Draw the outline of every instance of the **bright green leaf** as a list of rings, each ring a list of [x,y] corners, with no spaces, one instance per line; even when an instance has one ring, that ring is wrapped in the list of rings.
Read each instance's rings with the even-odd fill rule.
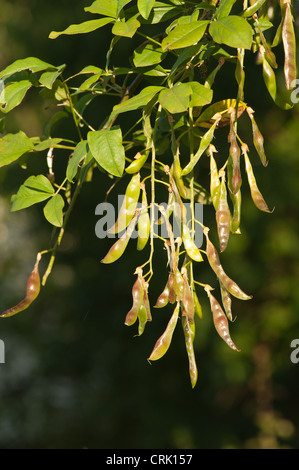
[[[34,147],[34,151],[42,151],[49,148],[56,148],[60,143],[63,139],[61,138],[51,138],[43,140],[42,140],[35,143],[33,139],[31,139],[35,145]]]
[[[148,19],[153,7],[154,7],[155,3],[155,0],[138,0],[137,4],[138,8],[139,11],[143,18]]]
[[[100,166],[109,173],[114,176],[121,177],[124,171],[125,161],[125,152],[122,143],[122,136],[121,129],[117,127],[98,131],[92,131],[88,133],[87,139],[91,154]]]
[[[167,110],[171,113],[177,113],[184,112],[188,109],[189,103],[189,98],[190,88],[188,83],[177,83],[172,88],[168,88],[161,91],[159,95],[159,101],[163,108]]]
[[[114,25],[112,29],[112,33],[117,36],[127,37],[132,38],[139,27],[140,23],[136,18],[132,18],[127,21],[117,21]]]
[[[113,111],[111,114],[110,119],[116,115],[121,113],[138,109],[145,107],[148,103],[157,93],[164,88],[160,86],[150,86],[145,88],[137,95],[125,101],[118,105],[114,106]]]
[[[30,71],[34,73],[48,69],[56,69],[56,67],[37,58],[33,57],[29,57],[25,59],[20,59],[11,64],[2,71],[0,73],[0,78],[5,78],[10,76],[18,72],[29,69]]]
[[[39,175],[37,176],[30,176],[19,189],[16,195],[12,196],[12,206],[11,211],[16,211],[32,206],[32,205],[43,201],[49,198],[54,193],[54,189],[51,184],[49,180],[43,175]]]
[[[125,6],[132,1],[130,0],[117,0],[117,17],[121,11],[124,7]]]
[[[173,49],[184,48],[195,44],[199,42],[203,35],[209,22],[207,21],[198,21],[186,24],[179,25],[172,30],[169,35],[164,38],[162,42],[162,49],[166,50],[169,49]]]
[[[143,21],[143,23],[157,24],[168,20],[174,17],[179,14],[181,14],[181,8],[163,3],[163,2],[156,1],[155,5],[150,14],[148,19]]]
[[[236,2],[238,0],[220,0],[218,8],[216,13],[216,17],[219,19],[223,17],[225,17],[229,15],[231,10],[233,6]]]
[[[79,34],[83,34],[91,32],[104,26],[109,23],[114,22],[113,18],[103,18],[95,20],[91,20],[78,24],[74,24],[69,26],[69,27],[64,30],[60,32],[52,31],[49,36],[50,39],[54,39],[63,34],[70,35]]]
[[[43,210],[45,218],[47,219],[49,223],[57,227],[61,227],[63,224],[63,213],[64,201],[61,195],[60,194],[56,194],[48,201]]]
[[[189,107],[195,107],[204,106],[210,103],[211,103],[213,96],[213,90],[207,88],[203,85],[197,82],[189,82],[189,86],[191,89],[191,93],[190,98]]]
[[[217,20],[211,23],[209,30],[212,37],[215,42],[221,44],[225,44],[231,47],[238,48],[250,49],[252,44],[252,39],[253,31],[247,20],[239,16],[231,15]]]
[[[118,4],[118,0],[97,0],[93,2],[91,6],[87,7],[84,8],[84,10],[91,13],[98,14],[115,18],[117,17]]]
[[[41,85],[46,87],[47,88],[52,89],[53,85],[55,81],[65,68],[65,65],[61,65],[57,70],[51,71],[47,71],[41,74],[39,81]]]
[[[137,48],[134,52],[133,57],[133,62],[136,67],[147,67],[153,65],[159,64],[164,58],[167,53],[162,51],[161,47],[156,44],[151,44],[149,43]]]
[[[32,150],[34,147],[34,145],[24,132],[20,131],[16,134],[8,134],[4,136],[4,137],[0,139],[0,167],[7,165],[15,161],[20,157],[27,152]]]
[[[81,160],[87,155],[88,151],[87,141],[82,141],[77,144],[73,154],[68,163],[66,174],[68,181],[72,182],[74,177],[75,177],[78,170],[78,166]]]
[[[0,108],[3,113],[7,113],[9,112],[21,103],[29,88],[31,88],[32,84],[29,80],[24,80],[12,83],[6,86],[2,91],[0,97]]]

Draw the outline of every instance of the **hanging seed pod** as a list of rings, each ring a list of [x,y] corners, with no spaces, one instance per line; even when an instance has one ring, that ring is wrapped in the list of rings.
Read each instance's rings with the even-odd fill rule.
[[[118,218],[114,226],[109,229],[108,233],[115,234],[121,232],[126,228],[133,217],[134,216],[138,201],[140,192],[140,173],[135,173],[132,177],[128,185],[125,193],[125,197],[119,212]]]
[[[246,171],[252,199],[257,208],[261,210],[262,211],[269,213],[271,212],[268,207],[263,197],[258,188],[255,177],[253,171],[251,163],[246,151],[244,149],[243,154],[244,154]]]
[[[193,291],[193,300],[194,302],[195,314],[199,317],[197,318],[202,319],[202,308],[197,295],[195,289]]]
[[[142,154],[139,152],[138,151],[135,157],[131,164],[125,169],[126,173],[130,174],[134,174],[139,172],[144,165],[147,160],[149,153],[148,151],[143,154]]]
[[[176,269],[174,276],[174,285],[175,299],[178,300],[182,301],[183,298],[184,282],[183,278],[179,270],[180,269]]]
[[[185,199],[187,198],[187,191],[185,187],[184,182],[182,178],[182,170],[180,162],[179,153],[179,147],[177,143],[176,145],[176,150],[175,150],[173,155],[174,161],[171,171],[177,187],[180,195],[182,197]]]
[[[168,280],[162,292],[159,296],[154,307],[155,308],[162,308],[168,304],[169,303],[170,289],[168,282]]]
[[[141,183],[140,186],[142,190],[142,205],[140,214],[138,220],[138,231],[137,250],[139,251],[143,250],[147,243],[149,239],[150,231],[150,218],[148,210],[148,205],[146,192],[144,183]]]
[[[170,216],[171,216],[175,202],[174,194],[171,186],[170,185],[168,189],[169,193],[168,196],[168,200],[167,205],[165,211],[165,216],[168,220]],[[154,222],[156,223],[154,224],[160,225],[164,223],[165,219],[164,217],[160,216],[160,218]]]
[[[34,267],[28,279],[27,284],[26,291],[26,295],[24,299],[16,305],[3,312],[0,317],[5,318],[9,317],[21,312],[28,308],[31,304],[37,297],[40,291],[40,279],[38,266],[42,256],[40,253],[38,253]]]
[[[168,349],[171,343],[174,331],[177,324],[180,307],[179,301],[176,306],[164,332],[157,341],[150,356],[147,360],[157,360],[164,356]]]
[[[241,300],[248,300],[253,297],[244,293],[240,288],[232,279],[228,277],[223,268],[220,262],[219,256],[216,249],[210,240],[208,234],[208,228],[204,229],[204,233],[206,237],[206,254],[210,265],[212,269],[215,273],[218,279],[224,286],[230,294],[237,298]]]
[[[286,3],[285,7],[284,18],[282,29],[282,38],[284,49],[285,58],[284,67],[284,73],[285,77],[286,87],[289,90],[293,88],[296,81],[296,41],[293,23],[293,19],[291,9],[290,1],[282,3]]]
[[[236,67],[235,72],[235,77],[238,84],[238,92],[237,99],[243,101],[244,99],[244,92],[245,74],[243,65],[244,59],[244,49],[238,49],[238,54]]]
[[[220,188],[221,186],[216,162],[213,156],[213,153],[217,151],[216,150],[214,146],[210,146],[208,151],[210,158],[210,193],[213,205],[215,210],[217,210],[219,202],[220,194]]]
[[[235,194],[230,193],[230,197],[232,201],[233,205],[233,214],[231,220],[231,224],[230,228],[231,232],[235,234],[239,234],[241,233],[240,229],[241,211],[241,199],[242,201],[241,194],[241,190],[240,190]]]
[[[182,325],[184,333],[186,349],[188,357],[189,365],[189,374],[191,382],[192,388],[194,388],[196,384],[198,375],[197,367],[195,357],[193,344],[195,335],[195,323],[189,323],[186,317],[182,316]]]
[[[185,248],[188,255],[192,260],[199,262],[203,261],[203,259],[200,251],[191,237],[190,232],[187,226],[188,225],[183,224],[182,231],[182,237]]]
[[[242,14],[243,17],[247,18],[251,16],[255,13],[262,7],[266,0],[255,0],[257,1],[253,2],[252,3]]]
[[[230,294],[224,286],[222,282],[220,282],[220,287],[222,302],[225,312],[229,320],[232,321],[232,316],[231,303],[232,303]]]
[[[221,177],[221,183],[219,203],[216,212],[216,216],[217,228],[220,246],[220,252],[223,252],[226,248],[228,243],[230,230],[230,223],[231,217],[229,208],[227,200],[227,194],[225,182],[225,175],[223,170],[219,176]]]
[[[246,110],[251,120],[252,126],[253,138],[253,142],[256,150],[260,158],[262,164],[265,168],[268,164],[268,161],[267,161],[264,149],[264,139],[258,127],[253,115],[254,111],[252,108],[248,107]]]
[[[126,230],[122,236],[114,243],[106,255],[101,261],[101,262],[105,264],[109,264],[114,262],[120,258],[124,252],[127,246],[135,227],[138,215],[140,211],[141,210],[137,209],[133,218],[130,222]]]
[[[234,138],[231,143],[229,152],[229,156],[227,168],[228,176],[228,186],[229,190],[232,194],[236,194],[239,190],[241,186],[242,182],[240,167],[240,149],[235,138]]]
[[[152,320],[149,301],[148,296],[148,290],[149,284],[142,279],[143,287],[143,297],[138,310],[138,321],[139,319],[138,334],[139,336],[143,333],[147,322]]]
[[[187,269],[184,267],[182,267],[181,272],[183,279],[183,295],[182,300],[183,312],[183,316],[185,316],[188,320],[188,322],[193,323],[194,321],[194,314],[195,308],[194,304],[193,295],[190,287],[188,281],[187,273]]]
[[[275,103],[277,100],[277,92],[276,79],[275,74],[272,68],[268,62],[265,56],[264,52],[263,51],[262,55],[263,75],[264,81],[269,93]]]
[[[137,319],[138,317],[139,309],[143,301],[144,287],[142,274],[142,270],[141,268],[137,268],[135,272],[138,276],[133,286],[132,291],[133,304],[131,309],[127,314],[125,320],[125,324],[129,326],[133,325]]]
[[[213,320],[215,328],[219,335],[226,343],[230,348],[234,350],[239,351],[239,350],[234,343],[231,338],[229,331],[228,320],[219,303],[209,290],[207,290],[208,297],[210,301],[211,311],[212,309]]]

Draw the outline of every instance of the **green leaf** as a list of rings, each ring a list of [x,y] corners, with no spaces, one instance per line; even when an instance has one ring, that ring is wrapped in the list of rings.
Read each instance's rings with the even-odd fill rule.
[[[9,112],[21,103],[24,97],[29,89],[32,85],[31,81],[27,80],[22,80],[22,81],[9,84],[2,91],[0,97],[0,108],[3,113],[7,113]]]
[[[191,94],[190,98],[189,107],[195,107],[204,106],[210,103],[211,103],[213,96],[213,90],[207,88],[203,85],[197,82],[189,82],[189,86],[191,89]]]
[[[0,73],[0,78],[6,78],[18,72],[29,69],[30,71],[34,73],[48,69],[56,69],[56,67],[37,58],[33,57],[29,57],[25,59],[20,59],[11,64],[2,71]]]
[[[253,31],[247,20],[238,16],[232,15],[227,17],[221,18],[216,21],[212,22],[210,25],[209,31],[212,37],[215,42],[221,44],[225,44],[231,47],[238,48],[250,49],[252,44],[252,39]]]
[[[69,27],[64,30],[60,32],[52,31],[49,36],[50,39],[54,39],[63,34],[70,35],[79,34],[83,34],[91,32],[104,26],[109,23],[114,22],[113,18],[103,18],[95,20],[91,20],[78,24],[74,24],[69,26]]]
[[[137,5],[140,13],[144,19],[148,19],[153,7],[154,7],[155,3],[155,0],[138,0]]]
[[[202,37],[207,27],[208,21],[197,21],[195,22],[176,26],[163,40],[162,43],[162,50],[173,49],[184,48],[198,43]]]
[[[140,26],[140,22],[135,18],[130,18],[127,22],[121,21],[117,21],[114,25],[112,29],[112,33],[117,36],[126,37],[132,38],[139,27]]]
[[[228,16],[233,6],[236,2],[236,0],[220,0],[218,10],[217,8],[216,16],[218,19]]]
[[[91,154],[100,166],[109,173],[114,176],[119,177],[123,175],[125,163],[125,152],[122,143],[122,135],[120,127],[114,127],[114,128],[97,131],[92,131],[88,133],[87,139]]]
[[[161,47],[156,44],[149,43],[137,48],[133,54],[133,62],[136,67],[145,67],[159,64],[165,57],[167,53],[162,51]]]
[[[117,0],[117,17],[121,11],[124,7],[125,6],[132,1],[130,0]]]
[[[91,6],[87,7],[84,8],[84,10],[91,13],[98,14],[115,18],[117,17],[118,5],[118,0],[97,0],[93,2]]]
[[[12,206],[11,211],[17,211],[26,208],[35,204],[43,201],[47,199],[54,193],[54,189],[51,184],[49,180],[43,175],[39,175],[37,176],[30,176],[19,189],[16,195],[12,196]]]
[[[156,1],[155,5],[150,14],[148,19],[143,21],[143,23],[156,24],[167,21],[172,18],[179,14],[181,14],[181,8],[163,3],[163,2]]]
[[[82,141],[77,144],[73,154],[68,163],[66,174],[68,181],[72,182],[74,177],[75,177],[78,170],[78,166],[81,160],[87,155],[88,151],[87,141]]]
[[[65,68],[65,65],[61,65],[57,70],[51,71],[47,71],[41,74],[39,81],[41,85],[46,87],[47,88],[52,89],[53,85],[55,81]]]
[[[148,103],[157,93],[164,88],[161,86],[150,86],[145,88],[137,95],[125,101],[118,105],[114,106],[113,111],[110,116],[111,120],[115,115],[129,111],[130,111],[145,107]]]
[[[34,145],[24,132],[20,131],[16,134],[8,134],[4,136],[4,137],[0,139],[0,167],[7,165],[15,161],[20,157],[27,152],[32,150],[34,147]]]
[[[178,113],[186,111],[188,109],[189,101],[189,95],[190,91],[189,84],[183,83],[177,83],[172,88],[168,88],[161,91],[159,95],[159,101],[163,108],[172,113]]]
[[[43,210],[45,218],[47,219],[49,223],[57,227],[61,227],[63,224],[63,213],[64,201],[61,195],[60,194],[56,194],[48,201]]]
[[[51,138],[47,139],[36,142],[32,139],[31,139],[35,145],[33,150],[36,151],[42,151],[49,148],[57,148],[57,147],[63,139],[61,138]]]

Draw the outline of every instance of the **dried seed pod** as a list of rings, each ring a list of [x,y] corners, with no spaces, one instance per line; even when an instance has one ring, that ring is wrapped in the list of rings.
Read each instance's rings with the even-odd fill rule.
[[[231,301],[231,297],[229,293],[221,281],[219,282],[220,286],[222,302],[225,312],[229,320],[232,321]]]
[[[224,171],[221,175],[221,182],[219,203],[216,212],[216,216],[217,228],[220,246],[220,252],[222,252],[226,249],[229,238],[230,230],[230,225],[231,217],[229,208],[227,200],[227,192],[225,182],[225,176]]]
[[[210,193],[213,205],[215,209],[216,210],[217,210],[219,202],[220,194],[220,181],[216,162],[213,156],[213,152],[217,150],[210,147],[209,151],[210,159]]]
[[[293,88],[296,81],[296,41],[293,23],[293,19],[292,15],[290,2],[283,2],[287,4],[285,6],[284,19],[282,29],[282,37],[284,49],[285,58],[284,69],[285,80],[287,89],[289,90]]]
[[[176,306],[164,332],[157,341],[149,358],[149,360],[157,360],[164,356],[168,349],[171,343],[174,331],[177,324],[178,317],[180,308],[179,302],[177,302]]]
[[[109,264],[114,262],[120,258],[124,252],[127,246],[135,227],[138,215],[140,211],[140,210],[137,209],[133,218],[130,222],[126,230],[122,236],[114,243],[106,255],[101,261],[101,262],[105,264]]]
[[[241,300],[248,300],[253,297],[244,293],[240,288],[224,271],[219,259],[219,256],[216,249],[212,243],[209,238],[207,229],[205,229],[204,233],[206,237],[206,252],[209,264],[219,280],[224,286],[230,294],[237,298]]]
[[[0,317],[5,318],[12,316],[28,308],[31,304],[37,297],[40,291],[40,279],[38,266],[41,259],[41,255],[42,254],[38,253],[34,267],[27,281],[26,294],[25,298],[15,306],[8,309],[1,314]]]
[[[240,149],[237,143],[236,138],[233,138],[231,142],[229,153],[228,166],[227,165],[228,171],[228,188],[232,194],[236,194],[239,190],[241,186],[242,182],[240,167]]]
[[[137,320],[140,306],[143,303],[144,286],[142,274],[142,270],[141,268],[137,268],[135,272],[138,276],[137,279],[134,284],[132,290],[133,304],[131,309],[127,314],[125,320],[125,324],[129,326],[133,325],[135,322]]]
[[[228,320],[219,303],[209,290],[206,290],[210,301],[211,311],[212,309],[213,320],[215,328],[219,335],[226,343],[230,348],[234,350],[239,351],[239,350],[234,343],[231,338],[229,331]]]
[[[262,164],[265,168],[268,164],[264,149],[264,139],[258,127],[253,115],[254,111],[253,109],[248,107],[247,110],[246,110],[251,120],[252,126],[253,138],[253,142],[256,150],[260,158]]]
[[[197,367],[195,357],[193,344],[195,335],[195,323],[190,323],[184,315],[182,318],[182,325],[184,333],[186,349],[188,357],[189,365],[189,374],[191,382],[192,388],[194,388],[196,384],[198,375]]]
[[[181,270],[181,272],[183,280],[183,294],[182,301],[183,311],[183,315],[187,318],[190,323],[194,323],[194,314],[195,308],[194,304],[193,295],[190,287],[188,282],[187,271],[187,270],[184,266]]]
[[[251,195],[253,201],[256,206],[256,207],[262,211],[270,213],[271,212],[268,207],[263,197],[258,188],[250,160],[247,154],[247,152],[243,152],[245,160],[246,170],[248,181],[250,187]]]
[[[114,226],[109,229],[109,233],[114,234],[121,232],[126,228],[133,217],[135,213],[140,193],[140,173],[135,173],[132,177],[128,185],[125,193],[125,197],[119,212],[118,218]]]

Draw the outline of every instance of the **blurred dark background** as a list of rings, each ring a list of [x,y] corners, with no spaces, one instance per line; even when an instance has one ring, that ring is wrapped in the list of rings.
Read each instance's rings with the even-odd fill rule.
[[[248,302],[233,300],[233,310],[236,320],[231,326],[231,334],[241,353],[232,352],[215,332],[206,298],[199,292],[203,308],[203,318],[197,325],[195,346],[199,377],[196,388],[191,390],[183,333],[178,325],[171,348],[163,359],[151,365],[146,360],[168,321],[171,309],[153,310],[153,320],[141,337],[137,337],[135,326],[129,328],[124,325],[124,318],[132,303],[131,293],[135,267],[146,261],[148,252],[137,253],[133,241],[126,253],[114,266],[101,265],[100,261],[111,244],[111,240],[99,240],[95,234],[95,206],[102,201],[112,181],[98,171],[92,184],[85,184],[71,218],[51,276],[34,304],[23,314],[1,321],[0,337],[5,343],[6,363],[0,365],[0,448],[140,448],[263,449],[298,448],[299,444],[299,365],[291,362],[291,341],[299,337],[299,118],[298,105],[288,112],[276,108],[268,97],[261,76],[261,69],[249,62],[246,67],[246,102],[255,109],[255,117],[265,138],[265,146],[269,163],[267,168],[262,167],[253,149],[247,120],[243,135],[252,150],[250,154],[258,184],[269,206],[276,209],[272,214],[261,213],[253,206],[245,176],[243,186],[242,236],[233,235],[221,260],[225,269],[254,299]],[[109,28],[87,35],[48,39],[48,33],[91,18],[82,11],[92,1],[54,0],[45,3],[37,0],[0,0],[0,69],[19,58],[35,56],[56,65],[67,64],[66,76],[77,72],[87,65],[103,66],[110,39]],[[27,171],[16,165],[0,171],[0,307],[1,311],[21,300],[37,252],[50,246],[51,226],[44,220],[41,205],[10,214],[10,197],[30,174],[46,170],[45,154],[38,154],[29,161]],[[40,135],[49,116],[41,98],[33,92],[9,119],[9,132],[20,128],[31,136]],[[151,301],[155,301],[166,281],[165,259],[162,255],[157,257],[150,293]],[[124,40],[111,60],[118,65],[127,65],[132,49],[131,41]],[[226,86],[228,98],[236,95],[236,85],[232,81],[228,65],[227,82],[219,80],[221,99]],[[216,284],[207,266],[201,266],[196,273],[199,280]],[[111,103],[97,101],[99,108],[93,111],[104,116]],[[204,216],[212,225],[213,212],[205,207]],[[46,261],[42,260],[41,271],[46,267]],[[62,153],[55,159],[68,157]],[[281,50],[277,57],[282,64]]]

